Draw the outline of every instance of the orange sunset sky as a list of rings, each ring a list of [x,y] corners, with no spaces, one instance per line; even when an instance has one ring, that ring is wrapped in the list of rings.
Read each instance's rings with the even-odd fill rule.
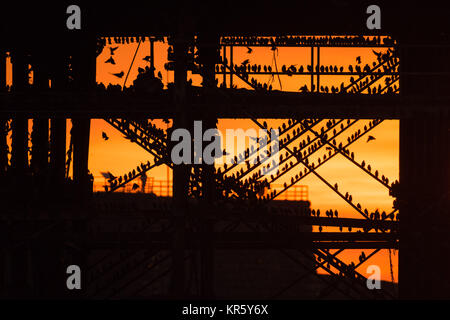
[[[105,180],[99,172],[110,171],[117,176],[127,173],[142,162],[153,161],[153,157],[137,145],[126,140],[123,135],[101,119],[92,119],[91,126],[89,161],[89,169],[95,178],[95,184],[99,191]],[[349,192],[353,197],[353,203],[359,203],[370,211],[377,209],[391,213],[393,199],[388,193],[387,189],[339,154],[316,171],[333,185],[338,182],[340,192]],[[372,167],[372,171],[377,170],[391,181],[397,180],[399,176],[399,122],[395,120],[386,120],[369,133],[377,139],[366,143],[366,135],[348,148],[355,153],[355,160],[359,163],[363,160]],[[311,174],[298,183],[308,186],[311,208],[324,212],[328,209],[338,209],[340,217],[363,218],[319,179]],[[104,63],[110,56],[107,44],[97,60],[97,81],[106,84],[123,84],[125,77],[120,80],[110,73],[127,72],[136,49],[137,43],[123,45],[110,45],[119,46],[114,55],[115,65]],[[361,56],[362,66],[377,60],[371,48],[321,48],[320,64],[343,66],[346,72],[349,64],[355,65],[357,56]],[[276,59],[279,71],[283,65],[310,65],[311,48],[277,48]],[[234,48],[234,63],[239,64],[246,59],[250,59],[250,64],[273,65],[274,52],[267,48],[254,48],[251,54],[247,54],[247,48]],[[168,43],[156,42],[154,47],[156,72],[161,71],[164,85],[173,81],[173,72],[168,72],[163,68],[167,60]],[[357,269],[362,274],[367,276],[366,267],[372,264],[380,265],[383,280],[391,280],[390,264],[388,250],[383,250]],[[130,72],[126,85],[130,86],[138,74],[137,67],[144,67],[149,64],[142,58],[150,54],[150,46],[147,40],[141,44]],[[302,85],[310,83],[310,76],[280,76],[283,91],[297,91]],[[257,128],[252,121],[245,119],[219,119],[218,128],[224,134],[226,128]],[[157,180],[171,180],[172,175],[165,165],[150,170],[148,176]],[[339,86],[341,82],[349,83],[349,76],[321,76],[320,85]],[[346,262],[354,261],[356,264],[361,250],[346,250],[337,256]],[[392,258],[394,281],[398,281],[398,251],[392,251]],[[360,126],[356,125],[342,135],[342,142],[357,129],[363,127],[368,121],[362,121]],[[188,78],[192,79],[194,85],[199,85],[201,81],[200,76],[188,74]],[[266,120],[270,126],[276,127],[287,120]],[[233,83],[243,88],[250,88],[234,76]],[[260,82],[269,82],[271,76],[266,75],[255,78]],[[278,79],[274,78],[272,83],[273,89],[280,89]],[[285,178],[278,180],[277,185],[289,180],[292,176],[288,174]],[[102,131],[110,137],[108,141],[102,140]],[[158,120],[155,123],[166,129],[166,124]],[[218,74],[219,85],[224,77]],[[324,231],[333,231],[337,229],[329,228]],[[379,52],[387,49],[374,49]],[[372,251],[364,250],[367,255]]]

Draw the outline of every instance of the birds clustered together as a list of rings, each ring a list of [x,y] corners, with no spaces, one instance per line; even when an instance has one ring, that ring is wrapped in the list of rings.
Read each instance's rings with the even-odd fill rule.
[[[313,45],[328,46],[326,45],[335,46],[344,46],[367,45],[371,45],[375,46],[380,45],[395,45],[395,41],[390,37],[370,36],[366,37],[362,36],[284,36],[270,37],[248,36],[229,36],[221,38],[221,44],[225,45],[244,46],[293,46],[304,45],[309,46]]]
[[[287,153],[280,155],[280,161],[284,166],[277,170],[276,176],[271,175],[270,183],[267,178],[259,179],[271,169],[270,164],[263,166],[262,170],[257,170],[248,178],[243,181],[240,180],[247,175],[253,170],[264,162],[271,154],[270,146],[266,149],[267,155],[261,157],[257,156],[252,166],[249,158],[262,148],[267,147],[269,141],[267,137],[254,138],[258,145],[257,149],[252,145],[244,151],[244,153],[234,157],[232,165],[228,168],[226,163],[224,166],[224,172],[222,173],[219,167],[216,172],[221,191],[226,198],[230,195],[244,199],[257,198],[261,200],[271,199],[280,194],[273,190],[265,196],[265,190],[270,188],[270,184],[292,168],[295,164],[291,161],[287,164],[288,158],[293,155]],[[307,165],[305,169],[305,175],[310,168],[314,168],[314,163],[308,164],[308,156],[320,148],[328,138],[326,132],[339,124],[335,119],[327,121],[326,126],[321,127],[319,137],[312,139],[308,136],[300,142],[298,148],[294,146],[294,156],[301,158],[301,149],[308,147],[308,152],[305,151],[304,158]],[[285,137],[280,139],[280,149],[302,135],[308,128],[313,126],[320,122],[320,119],[311,119],[300,121],[289,119],[287,123],[283,123],[278,129],[281,134],[285,133],[296,125],[301,124],[298,128],[294,130],[294,134],[291,139],[288,132]],[[131,132],[139,136],[144,136],[143,131],[163,141],[166,139],[164,130],[158,128],[150,122],[145,121],[131,124],[133,125],[120,123],[118,125],[121,129],[127,132]],[[224,174],[239,164],[245,162],[246,166],[246,171],[242,168],[230,175]],[[361,137],[361,130],[357,130],[346,140],[350,143]],[[331,143],[338,149],[349,155],[349,151],[340,142],[338,146],[334,138]],[[369,122],[369,126],[364,126],[364,131],[366,131],[382,120],[376,119]],[[296,183],[303,175],[301,171],[295,177],[291,177],[291,185]],[[125,175],[123,181],[135,177],[135,172],[131,172],[129,175]],[[346,193],[345,199],[352,203],[352,196]],[[383,175],[381,180],[387,184],[390,181]],[[140,126],[141,135],[132,129]],[[367,140],[368,142],[376,139],[370,135]],[[351,120],[347,119],[347,126],[351,125]],[[341,122],[341,130],[345,130],[345,126]],[[365,169],[365,162],[363,161],[360,166]],[[375,221],[378,215],[375,213],[372,216]],[[267,123],[264,121],[263,125],[267,130]],[[366,169],[370,172],[371,168],[369,164]],[[288,187],[287,183],[284,183],[284,189]],[[353,160],[354,158],[354,153],[350,153]],[[378,170],[374,175],[378,178]],[[318,162],[320,166],[321,161],[319,157]],[[336,129],[332,132],[336,135]],[[330,156],[333,150],[330,150],[329,154]],[[338,188],[336,183],[334,189]],[[356,207],[361,208],[359,204]],[[384,219],[383,214],[380,215]]]
[[[316,65],[315,68],[310,64],[305,67],[301,64],[297,69],[296,65],[287,66],[283,65],[280,72],[275,71],[271,65],[265,65],[251,64],[249,59],[246,59],[239,64],[232,64],[229,66],[230,70],[246,81],[255,89],[272,90],[272,85],[258,82],[255,78],[248,76],[251,74],[270,74],[273,76],[276,74],[284,74],[290,76],[294,75],[317,74],[353,74],[358,75],[357,80],[350,76],[350,85],[346,86],[343,81],[339,86],[319,86],[316,91],[323,93],[360,93],[367,89],[367,94],[381,94],[386,90],[387,93],[394,93],[398,89],[396,85],[390,86],[398,80],[398,75],[393,75],[385,78],[385,85],[384,89],[379,83],[378,88],[372,85],[383,77],[392,73],[398,72],[399,60],[395,51],[389,48],[385,53],[373,51],[377,58],[378,63],[374,61],[371,68],[368,63],[361,67],[361,57],[356,57],[357,65],[348,65],[348,70],[345,70],[343,66],[331,65]],[[227,73],[227,59],[225,58],[221,64],[216,65],[216,73]],[[305,84],[298,90],[304,93],[309,92],[315,92],[316,88],[314,84],[310,87]]]
[[[245,172],[243,168],[229,176],[235,179],[241,179],[263,163],[266,157],[257,156],[253,162],[253,167],[249,158],[254,155],[261,149],[266,148],[266,150],[268,159],[271,154],[271,150],[269,146],[267,149],[268,139],[265,137],[256,139],[259,146],[256,150],[252,145],[244,151],[244,153],[234,157],[234,164],[229,168],[224,164],[224,174],[241,162],[245,162],[246,168]],[[309,164],[307,157],[320,148],[324,141],[327,137],[323,126],[321,130],[322,139],[317,138],[311,139],[309,135],[299,143],[299,146],[293,148],[294,155],[299,159],[305,158],[306,164]],[[269,189],[271,184],[299,163],[287,162],[293,155],[286,152],[285,155],[281,154],[279,166],[275,176],[270,174],[270,182],[265,178],[262,184]],[[288,133],[285,138],[281,138],[279,151],[285,146],[300,136],[306,131],[308,127],[316,125],[321,119],[309,119],[303,121],[298,128],[294,132],[294,136],[291,138]],[[260,170],[255,170],[252,176],[244,181],[244,183],[253,183],[272,170],[270,162]],[[298,123],[292,120],[288,120],[288,125],[284,124],[277,130],[282,134]],[[308,167],[305,167],[304,172],[300,171],[296,176],[291,177],[291,185],[295,183],[308,173]],[[272,190],[269,194],[261,196],[261,200],[273,198],[279,194],[276,190]],[[335,119],[327,121],[326,125],[327,129],[331,129],[336,123]],[[301,150],[307,148],[309,149],[302,155]],[[284,183],[284,189],[288,188],[287,183]],[[221,173],[220,167],[217,172],[219,176]],[[342,150],[342,142],[338,147]],[[264,122],[263,126],[267,128],[267,124]],[[310,165],[314,169],[314,162]],[[344,130],[346,128],[342,125],[341,129]],[[347,125],[351,124],[349,119]],[[319,164],[322,162],[319,158]],[[356,137],[357,133],[352,136]]]
[[[113,190],[142,175],[151,167],[151,164],[149,160],[146,164],[142,163],[134,169],[127,173],[122,176],[116,177],[111,173],[109,172],[107,173],[109,186],[105,186],[105,192],[113,191]],[[137,189],[133,184],[133,190]]]
[[[148,94],[156,95],[161,93],[164,86],[162,80],[162,75],[160,71],[158,73],[156,78],[155,75],[155,71],[154,67],[145,66],[144,68],[138,66],[138,73],[137,78],[133,81],[133,85],[127,87],[123,87],[117,84],[115,85],[110,84],[106,87],[103,83],[97,84],[97,91],[120,92],[144,92]],[[109,47],[110,57],[104,62],[107,64],[116,65],[114,58],[115,52],[119,47],[117,46],[115,47]],[[117,78],[120,79],[124,78],[125,73],[122,69],[122,71],[110,74]],[[151,60],[151,56],[147,56],[142,59],[149,63]]]
[[[167,152],[167,148],[164,142],[166,140],[164,131],[158,128],[150,121],[134,121],[122,119],[121,120],[115,119],[107,119],[107,121],[111,123],[125,135],[125,138],[133,142],[139,141],[151,150],[156,152],[162,159]]]
[[[106,45],[107,44],[111,45],[112,44],[126,44],[142,42],[149,41],[158,41],[165,42],[164,37],[160,36],[155,37],[137,36],[116,36],[114,37],[110,37],[102,38],[102,42]]]

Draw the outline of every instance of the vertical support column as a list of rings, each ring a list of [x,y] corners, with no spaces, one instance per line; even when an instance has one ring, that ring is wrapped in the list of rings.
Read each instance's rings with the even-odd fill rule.
[[[0,118],[0,184],[2,178],[6,172],[8,161],[8,156],[7,135],[6,130],[7,118]],[[6,53],[3,48],[0,47],[0,93],[5,92],[6,90]]]
[[[65,177],[66,165],[65,161],[66,157],[66,118],[51,118],[51,129],[50,138],[51,142],[50,147],[50,166],[51,176],[53,191],[58,193],[61,191],[64,184]]]
[[[213,298],[214,292],[214,245],[212,241],[214,229],[213,221],[210,215],[214,209],[213,204],[216,195],[215,174],[214,164],[210,165],[203,163],[201,166],[202,204],[200,215],[201,229],[204,236],[202,240],[200,255],[201,276],[200,293],[203,298]],[[216,88],[215,65],[219,57],[219,37],[214,35],[207,34],[199,37],[199,58],[202,65],[202,75],[206,97]],[[216,128],[217,119],[214,113],[210,112],[205,112],[202,117],[203,125],[203,130]]]
[[[35,118],[33,121],[32,139],[31,166],[33,173],[38,176],[46,176],[48,167],[48,143],[49,121],[47,118]]]
[[[90,136],[90,118],[86,117],[72,119],[73,127],[72,131],[73,151],[73,178],[76,190],[76,194],[84,200],[92,191],[91,178],[88,173],[89,140]],[[94,34],[81,34],[77,40],[76,52],[73,56],[72,63],[74,73],[75,87],[81,94],[87,96],[89,92],[95,88],[96,82],[96,38]]]
[[[314,88],[313,90],[314,84],[314,74],[315,70],[314,65],[314,46],[312,46],[311,49],[311,69],[312,67],[311,73],[312,71],[311,76],[311,92],[314,92]]]
[[[448,255],[450,248],[450,237],[448,231],[450,227],[449,213],[450,209],[449,199],[450,183],[450,118],[448,106],[436,106],[423,104],[420,111],[410,111],[408,116],[400,120],[400,185],[399,200],[401,219],[400,225],[399,288],[400,299],[450,299],[450,277],[447,272],[436,272],[437,265],[442,270],[448,270],[450,266],[450,259]],[[450,65],[447,60],[450,53],[448,45],[439,46],[419,42],[431,39],[410,32],[402,42],[405,46],[401,48],[400,74],[402,95],[411,98],[418,97],[433,104],[434,97],[447,98],[450,93],[448,89],[450,82]],[[442,43],[449,43],[443,39]]]
[[[437,96],[448,96],[450,93],[448,89],[450,85],[450,65],[448,61],[448,57],[450,53],[450,49],[448,45],[440,45],[419,44],[414,42],[419,41],[416,37],[413,41],[409,42],[410,46],[405,46],[400,48],[401,55],[400,68],[400,83],[402,95],[407,95],[416,96],[420,95]],[[426,39],[426,36],[420,39]],[[422,57],[428,57],[425,59]]]
[[[401,234],[399,264],[399,291],[401,299],[450,299],[450,277],[444,272],[436,272],[436,262],[439,262],[439,268],[446,271],[450,266],[450,259],[447,254],[450,249],[450,238],[448,231],[450,224],[448,217],[449,210],[450,172],[450,122],[449,111],[444,108],[437,110],[426,110],[426,105],[423,112],[416,112],[409,118],[402,119],[400,123],[400,191],[399,200],[401,216],[400,229]]]
[[[317,50],[317,73],[316,77],[317,83],[317,91],[320,92],[320,61],[320,48],[318,45]]]
[[[31,166],[34,174],[41,180],[38,187],[41,191],[43,186],[44,180],[47,176],[48,164],[49,136],[49,118],[37,116],[33,121],[32,142],[32,151]],[[49,89],[49,70],[47,58],[41,53],[36,53],[33,57],[32,65],[34,72],[34,82],[33,86],[40,91],[44,91]]]
[[[1,184],[1,180],[4,176],[6,174],[8,162],[8,155],[7,136],[6,127],[8,119],[4,118],[0,118],[0,182]]]
[[[234,87],[233,86],[233,45],[230,45],[230,70],[231,68],[230,77],[230,88]]]
[[[222,60],[225,62],[227,61],[226,58],[226,46],[224,45],[222,50],[223,54]],[[228,70],[224,69],[223,80],[223,86],[224,88],[228,87],[226,85],[226,71]]]
[[[53,190],[54,200],[61,199],[60,195],[64,192],[64,185],[66,173],[66,154],[67,118],[52,117],[50,121],[50,160],[51,186]],[[53,48],[54,52],[52,59],[51,80],[52,78],[52,91],[56,92],[68,89],[68,73],[69,72],[67,60],[68,53],[63,50],[58,49],[58,48]]]
[[[25,52],[21,50],[11,52],[12,72],[12,88],[16,91],[21,91],[25,90],[29,88],[28,73],[28,60]]]
[[[12,234],[11,225],[11,221],[7,221],[1,225],[0,224],[0,229],[3,235],[5,248],[2,254],[3,256],[3,269],[2,267],[3,274],[1,275],[3,278],[3,285],[0,289],[1,296],[4,298],[10,297],[10,292],[12,285],[12,263],[11,258],[12,260],[11,253],[11,232]]]
[[[7,67],[6,60],[6,53],[3,48],[0,47],[0,93],[5,91],[6,89],[6,65]]]
[[[28,120],[22,115],[17,115],[13,118],[12,125],[12,153],[11,164],[14,172],[18,177],[17,181],[19,185],[24,182],[23,180],[28,167]],[[21,51],[16,51],[12,53],[13,73],[13,90],[18,91],[22,91],[28,89],[28,80],[27,63],[25,53]]]
[[[90,119],[84,118],[77,118],[72,120],[73,157],[73,180],[75,185],[77,198],[86,199],[92,191],[90,187],[90,178],[88,174],[89,139],[90,135]]]
[[[35,296],[35,283],[34,279],[35,275],[35,268],[34,261],[35,257],[33,255],[34,251],[33,244],[31,243],[27,245],[26,252],[26,265],[27,263],[26,272],[26,281],[30,297],[31,296]]]
[[[12,125],[12,148],[11,165],[14,172],[17,176],[23,178],[28,168],[28,122],[26,118],[22,115],[18,115],[13,118]]]
[[[174,298],[181,298],[185,296],[186,292],[186,283],[185,275],[186,271],[184,259],[185,251],[185,223],[188,194],[188,187],[191,165],[182,164],[173,166],[173,198],[174,208],[172,214],[174,229],[172,241],[172,272],[170,282],[169,294]],[[181,24],[180,30],[174,39],[174,56],[175,60],[174,65],[175,98],[176,112],[173,123],[173,128],[181,128],[188,129],[188,108],[186,100],[187,67],[188,37],[185,33]],[[174,144],[172,142],[170,151]]]
[[[155,70],[154,63],[154,40],[152,39],[150,39],[150,68],[151,70]]]

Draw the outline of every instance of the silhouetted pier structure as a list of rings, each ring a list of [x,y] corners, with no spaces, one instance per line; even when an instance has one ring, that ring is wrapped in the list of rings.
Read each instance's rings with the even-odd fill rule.
[[[146,285],[164,278],[159,293],[166,297],[215,297],[215,250],[277,249],[289,256],[288,250],[310,250],[314,255],[305,255],[307,269],[334,267],[333,280],[326,284],[351,297],[392,298],[393,294],[383,291],[367,292],[364,276],[332,255],[328,249],[365,248],[400,248],[399,295],[403,298],[449,297],[450,288],[448,248],[450,162],[449,155],[450,122],[449,117],[450,54],[449,31],[445,17],[423,26],[414,25],[415,18],[431,14],[422,8],[393,8],[388,2],[382,5],[382,32],[366,30],[363,5],[352,6],[329,1],[320,5],[299,5],[294,9],[280,3],[285,10],[283,15],[274,17],[263,4],[257,8],[242,6],[238,11],[226,4],[219,12],[211,6],[180,6],[174,11],[162,4],[110,7],[82,6],[83,26],[81,31],[65,30],[65,5],[59,5],[22,12],[12,10],[1,20],[5,38],[0,45],[0,124],[12,130],[11,158],[9,166],[6,144],[7,130],[0,132],[0,157],[2,208],[0,229],[2,237],[2,296],[7,297],[115,297],[131,283],[156,266],[164,269],[153,278],[146,278]],[[302,134],[324,119],[372,119],[366,131],[349,141],[349,145],[385,119],[400,119],[400,185],[391,185],[346,155],[346,147],[335,146],[319,132],[315,137],[333,150],[331,155],[342,154],[390,190],[402,215],[402,222],[371,218],[344,197],[365,219],[313,217],[308,203],[303,203],[299,211],[281,215],[279,206],[269,213],[267,207],[278,194],[259,199],[253,190],[261,187],[256,176],[250,189],[226,179],[210,166],[172,165],[168,156],[171,145],[167,134],[160,136],[141,119],[170,118],[174,120],[173,128],[188,128],[196,120],[203,120],[204,126],[215,127],[217,118],[242,117],[255,119],[270,118],[290,119],[288,126],[298,125]],[[401,90],[382,95],[364,95],[354,92],[332,94],[317,92],[293,93],[265,90],[255,85],[255,91],[215,87],[216,66],[222,64],[219,53],[222,46],[234,46],[247,37],[269,37],[281,40],[271,46],[300,45],[283,41],[287,35],[325,36],[338,35],[391,36],[400,63],[386,73],[397,77]],[[171,201],[151,199],[150,209],[120,200],[108,204],[92,195],[92,182],[88,172],[89,131],[91,118],[103,118],[156,157],[157,161],[142,170],[164,163],[173,168],[173,197]],[[155,40],[169,35],[173,51],[174,84],[157,95],[101,90],[96,86],[96,56],[104,48],[106,37],[149,41],[149,34]],[[87,291],[70,292],[65,289],[65,265],[76,264],[88,272],[88,279],[82,278]],[[198,88],[188,85],[187,78],[190,45],[197,49],[203,86]],[[72,119],[73,181],[67,180],[66,153],[66,118]],[[380,232],[310,232],[313,225],[375,229]],[[236,70],[230,64],[216,73],[250,82],[247,71]],[[6,52],[10,52],[13,66],[13,85],[10,91],[5,90]],[[31,160],[28,164],[28,119],[33,119]],[[301,72],[320,88],[319,71]],[[90,252],[104,249],[104,256],[92,264]],[[188,290],[189,274],[196,274],[195,293]],[[33,66],[34,82],[31,87],[28,82],[28,63]],[[231,200],[222,196],[230,190],[243,195]],[[323,42],[305,43],[313,49],[332,45]],[[378,46],[374,43],[348,42],[348,46]],[[307,164],[305,174],[316,174],[314,167]],[[130,297],[142,297],[142,292],[129,292]],[[399,15],[412,17],[406,22],[398,19]],[[109,273],[97,287],[96,280]],[[194,265],[185,262],[194,255]],[[337,280],[352,292],[342,290]],[[110,222],[101,220],[105,211]],[[294,156],[299,164],[306,159]],[[235,13],[235,20],[229,21],[231,12]],[[149,12],[155,12],[154,18],[148,19]],[[134,220],[124,214],[137,215]],[[244,223],[248,228],[237,231]],[[40,19],[40,12],[49,19]],[[133,279],[123,279],[125,273]]]

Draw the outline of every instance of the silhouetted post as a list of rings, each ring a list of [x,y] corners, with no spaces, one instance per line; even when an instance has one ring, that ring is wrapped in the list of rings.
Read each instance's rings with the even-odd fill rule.
[[[3,48],[0,47],[0,93],[5,91],[6,89],[6,66],[7,68],[6,59],[6,53]]]
[[[450,48],[423,45],[417,46],[417,39],[430,40],[428,34],[422,37],[411,35],[414,45],[402,48],[401,65],[401,94],[425,100],[421,111],[411,110],[408,115],[400,120],[400,191],[398,199],[401,213],[400,232],[401,236],[399,262],[399,293],[401,299],[450,299],[450,275],[446,272],[437,272],[437,268],[444,271],[450,269],[450,259],[448,255],[450,248],[450,236],[448,231],[450,227],[449,213],[450,169],[450,118],[448,106],[433,106],[433,96],[449,96],[448,86],[450,82],[450,66],[448,59]],[[431,74],[438,71],[441,75]]]
[[[320,48],[321,47],[317,46],[317,67],[318,69],[316,77],[317,85],[317,90],[320,91]]]
[[[24,181],[25,174],[28,167],[28,120],[22,115],[17,115],[13,118],[12,125],[12,152],[11,164],[17,178],[16,182],[20,186]],[[24,52],[20,51],[15,51],[12,53],[13,73],[13,81],[12,85],[14,91],[21,92],[28,89],[29,85],[28,78],[28,66]]]
[[[423,299],[427,298],[450,298],[450,277],[444,272],[436,272],[436,266],[435,261],[439,261],[439,268],[446,271],[450,264],[448,252],[450,248],[450,237],[447,230],[450,228],[448,199],[450,175],[449,173],[450,153],[450,119],[448,110],[430,113],[425,112],[417,113],[413,117],[401,120],[400,129],[400,175],[401,191],[399,199],[400,203],[401,220],[400,227],[401,233],[399,271],[399,290],[401,298]]]
[[[173,193],[174,209],[173,214],[174,230],[172,246],[172,271],[170,283],[170,295],[174,298],[181,298],[186,294],[185,279],[185,265],[184,261],[185,249],[185,219],[188,195],[187,194],[190,171],[190,165],[181,164],[174,166],[173,173]],[[187,53],[189,37],[182,31],[174,37],[174,46],[175,66],[174,73],[176,114],[173,123],[173,128],[180,128],[189,129],[188,123],[186,99],[187,69]]]
[[[233,73],[234,69],[233,66],[233,45],[230,45],[230,60],[229,64],[230,68],[230,83],[229,87],[232,88],[233,88]]]
[[[48,118],[37,117],[33,120],[32,143],[32,153],[31,164],[32,170],[38,180],[38,187],[40,191],[43,191],[46,177],[47,177],[48,162],[49,135],[49,122]],[[34,77],[33,86],[41,92],[48,90],[49,86],[49,74],[47,61],[42,53],[33,55],[33,62]]]
[[[41,177],[46,176],[47,171],[48,167],[48,142],[49,120],[46,118],[36,118],[33,120],[32,141],[32,149],[31,166],[34,174]],[[40,187],[44,187],[41,184]]]
[[[226,50],[227,46],[224,45],[222,51],[222,52],[223,58],[222,56],[223,61],[226,61]],[[226,85],[226,71],[228,70],[224,69],[223,78],[223,86],[224,88],[228,87]],[[223,67],[222,65],[221,68]]]
[[[8,157],[7,135],[6,130],[7,118],[0,118],[0,180],[6,172],[8,161],[7,155]],[[0,93],[5,92],[6,88],[6,55],[3,49],[0,47]]]
[[[201,230],[204,235],[202,239],[200,255],[201,271],[200,283],[201,295],[205,298],[212,298],[214,294],[214,244],[212,243],[214,227],[212,217],[210,216],[213,212],[213,208],[216,195],[215,174],[215,170],[214,165],[210,165],[203,163],[201,166],[202,170],[201,174],[202,192],[201,214],[200,220],[202,224]],[[219,37],[210,35],[199,35],[199,57],[201,65],[201,71],[203,82],[204,93],[207,97],[214,94],[216,90],[215,66],[219,59]],[[203,131],[212,128],[216,128],[217,119],[213,107],[203,111]]]
[[[12,123],[12,150],[11,165],[13,170],[19,179],[20,176],[23,178],[28,167],[28,123],[27,119],[23,116],[14,116]]]
[[[314,84],[314,74],[315,70],[314,63],[314,46],[311,46],[311,77],[311,92],[314,92],[313,88]]]
[[[61,198],[59,197],[64,191],[64,185],[66,173],[66,154],[67,118],[53,117],[50,121],[50,167],[51,183],[55,199]],[[54,53],[53,62],[54,67],[51,74],[52,86],[52,92],[60,92],[68,90],[68,66],[66,60],[67,54],[65,51],[59,50]]]
[[[81,96],[86,96],[95,89],[96,81],[96,39],[95,35],[89,34],[81,34],[75,40],[74,54],[72,61],[75,88]],[[72,135],[73,147],[73,177],[77,196],[85,198],[93,191],[88,189],[90,189],[90,179],[88,173],[89,135],[90,137],[90,117],[80,118],[72,119],[73,127]]]
[[[150,39],[150,70],[154,70],[155,69],[154,64],[154,40],[152,39]]]
[[[28,67],[28,63],[25,51],[18,50],[11,53],[11,58],[12,66],[12,86],[15,91],[23,91],[29,88],[29,81],[28,74],[29,76]]]
[[[2,265],[3,263],[2,270],[3,274],[1,275],[3,279],[2,280],[2,287],[0,288],[1,296],[6,298],[10,296],[10,292],[12,285],[12,273],[11,240],[11,221],[7,221],[1,225],[0,228],[4,241],[5,249],[2,254]]]
[[[50,148],[50,162],[51,178],[54,192],[59,191],[64,184],[65,179],[66,163],[65,164],[66,156],[66,118],[51,118],[50,141],[51,139]]]
[[[8,153],[7,138],[6,129],[7,119],[3,118],[0,118],[0,179],[3,177],[7,170],[8,158],[7,159]]]
[[[84,199],[93,191],[89,189],[90,183],[90,179],[88,173],[89,140],[90,124],[90,119],[82,118],[72,119],[73,162],[73,179],[76,190],[76,196]]]

